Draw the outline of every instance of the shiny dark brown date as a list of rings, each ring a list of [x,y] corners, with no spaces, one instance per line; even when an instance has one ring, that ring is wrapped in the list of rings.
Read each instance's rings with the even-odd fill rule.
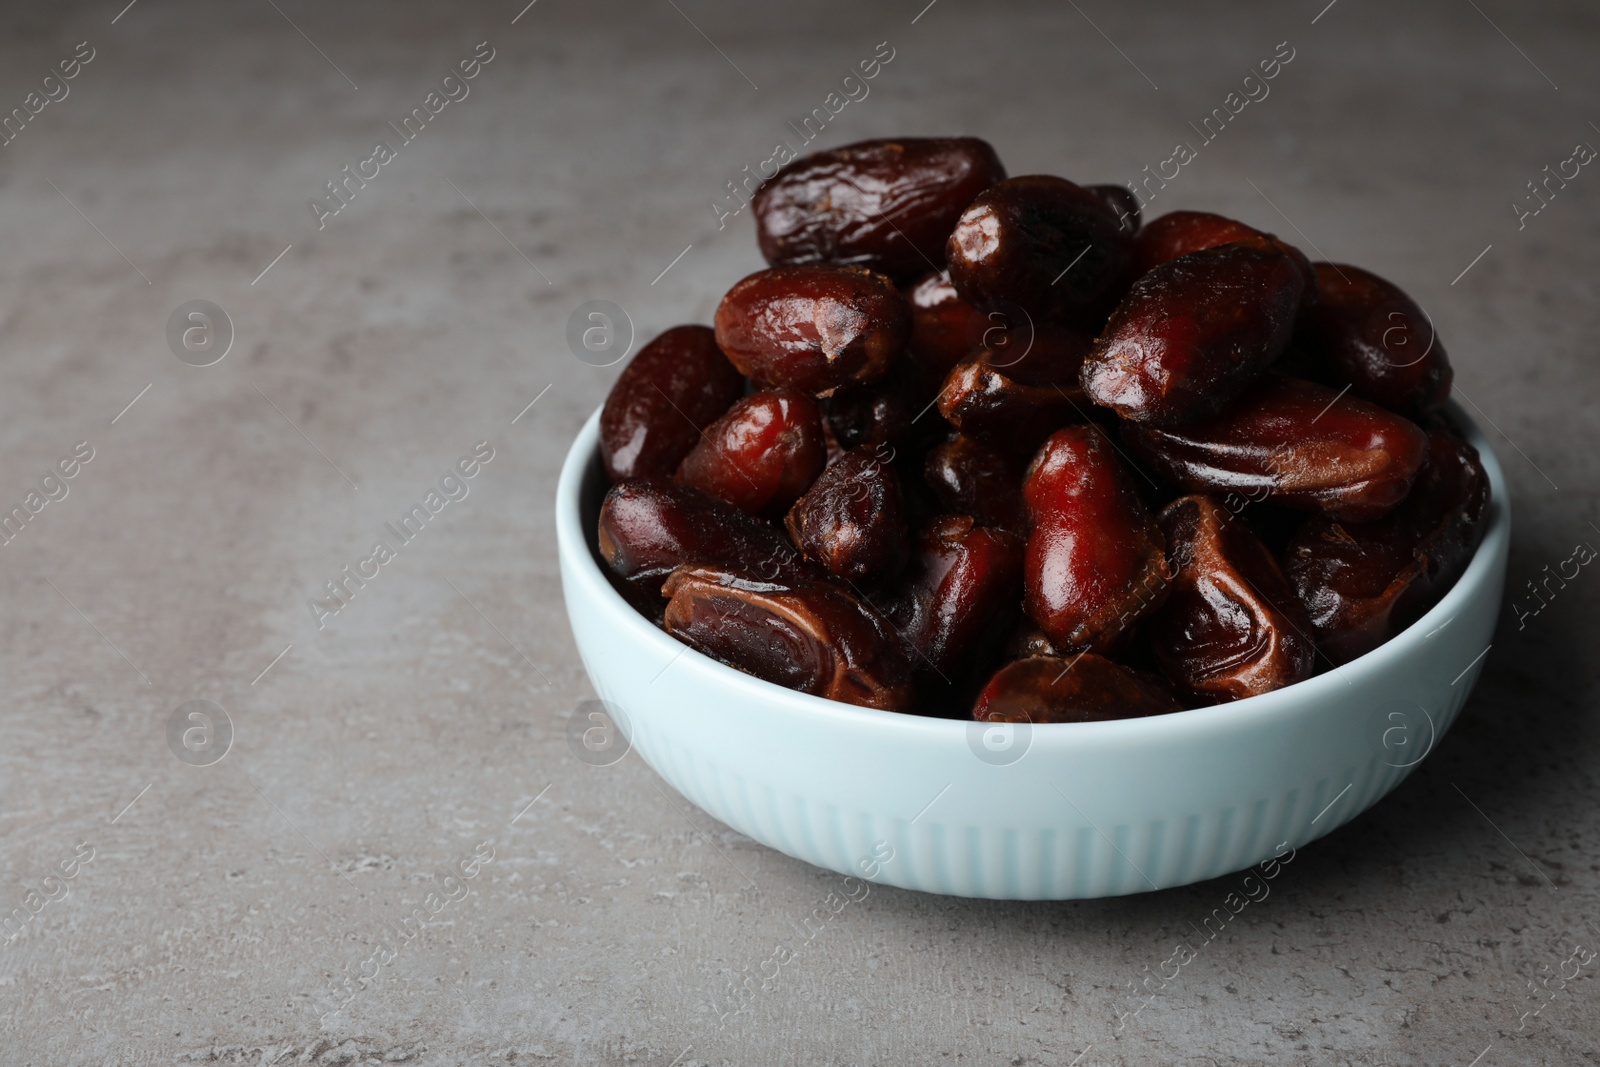
[[[1305,284],[1292,258],[1276,249],[1235,244],[1195,252],[1169,261],[1141,277],[1114,312],[1082,367],[1082,385],[1090,400],[1133,422],[1168,428],[1190,424],[1213,415],[1275,360],[1290,340]]]
[[[964,211],[949,238],[947,250],[950,277],[961,298],[982,309],[1016,304],[1037,321],[1071,321],[1093,306],[1124,276],[1129,259],[1130,235],[1102,197],[1067,180],[1047,175],[1029,175],[1000,182],[978,196]]]
[[[1008,347],[998,350],[982,349],[954,368],[939,393],[938,406],[941,414],[961,432],[1011,452],[1032,453],[1049,434],[1066,424],[1084,421],[1084,413],[1090,406],[1077,380],[1089,343],[1083,337],[1060,330],[1038,333],[1030,349],[1019,358]]]
[[[1308,303],[1317,296],[1317,279],[1311,263],[1302,252],[1273,235],[1220,215],[1194,211],[1175,211],[1154,219],[1133,240],[1132,257],[1135,271],[1141,275],[1171,260],[1197,251],[1240,242],[1260,246],[1264,243],[1291,256],[1305,283],[1304,297]]]
[[[944,265],[945,242],[964,208],[982,191],[1006,178],[1004,169],[990,144],[975,137],[886,139],[865,141],[801,157],[759,188],[752,201],[761,252],[771,266],[820,263],[860,265],[901,279]]]
[[[851,449],[829,465],[791,509],[785,521],[792,540],[806,556],[836,576],[853,581],[883,582],[901,571],[909,555],[908,519],[898,477],[892,466],[893,450],[879,446]]]
[[[882,379],[869,385],[849,386],[838,390],[820,402],[824,422],[835,443],[843,450],[862,446],[889,445],[897,448],[910,439],[917,430],[916,419],[932,399],[933,390],[925,389],[902,360]],[[926,419],[920,428],[924,434],[934,429],[936,420]]]
[[[1170,595],[1148,625],[1154,654],[1167,678],[1183,689],[1211,701],[1229,701],[1265,693],[1312,677],[1315,651],[1296,598],[1276,560],[1246,524],[1208,495],[1190,495],[1172,501],[1157,519],[1166,539],[1168,559],[1174,569]]]
[[[717,498],[695,489],[673,486],[655,479],[630,479],[613,486],[603,501],[598,522],[598,546],[600,555],[630,601],[653,616],[659,614],[661,585],[671,570],[685,563],[738,567],[757,577],[771,580],[810,572],[801,556],[776,528]]]
[[[763,390],[742,398],[706,430],[679,467],[675,481],[728,501],[746,512],[766,518],[781,518],[824,468],[826,448],[818,404],[810,395],[790,390]]]
[[[745,391],[743,379],[717,345],[712,329],[698,324],[670,328],[647,345],[624,368],[611,389],[601,413],[599,435],[602,459],[608,479],[614,482],[633,477],[669,476],[699,438],[701,431],[725,411]]]
[[[685,566],[672,572],[662,592],[669,597],[663,622],[668,632],[700,652],[754,676],[805,693],[866,707],[903,711],[914,697],[909,662],[896,634],[879,614],[830,580],[795,578],[779,581],[760,580],[736,569]]]
[[[982,525],[1017,532],[1025,530],[1025,520],[1021,494],[1022,467],[1006,453],[965,435],[958,435],[930,450],[924,461],[924,480],[936,496],[942,509],[947,512],[972,516]]]
[[[1131,477],[1103,430],[1091,424],[1060,429],[1043,445],[1027,473],[1023,493],[1029,518],[1024,577],[1024,608],[1059,650],[1106,650],[1120,635],[1161,604],[1170,577],[1161,531],[1131,483]]]
[[[1314,265],[1321,295],[1318,304],[1305,312],[1294,340],[1321,364],[1322,373],[1335,384],[1349,384],[1353,394],[1416,419],[1440,408],[1450,393],[1454,371],[1426,313],[1399,288],[1374,274],[1349,265],[1318,263]]]
[[[715,314],[716,342],[740,371],[762,384],[821,394],[846,385],[870,382],[883,376],[903,346],[910,329],[910,312],[904,300],[887,276],[856,267],[813,265],[774,268],[752,274],[734,285],[724,297]]]
[[[1376,519],[1404,500],[1427,454],[1427,437],[1414,423],[1383,408],[1318,384],[1273,375],[1254,385],[1212,420],[1179,431],[1124,424],[1123,437],[1133,455],[1161,477],[1189,492],[1232,493],[1254,500],[1266,499],[1291,508],[1321,512],[1339,520],[1358,521]]]
[[[1058,723],[1103,721],[1147,716],[1182,710],[1182,706],[1160,681],[1090,652],[1069,657],[1040,656],[1017,660],[1001,668],[984,687],[974,705],[972,715],[975,720],[1002,723]]]
[[[915,655],[912,662],[914,672],[948,682],[961,678],[971,664],[988,659],[1004,637],[1006,617],[1015,612],[1021,591],[1023,540],[1016,535],[980,526],[969,516],[936,517],[917,537],[910,565],[881,604],[885,615]]]
[[[1373,649],[1419,617],[1447,591],[1468,564],[1479,542],[1488,499],[1488,481],[1475,449],[1440,428],[1428,434],[1428,461],[1406,501],[1388,515],[1373,522],[1353,523],[1319,517],[1309,520],[1291,540],[1285,557],[1288,576],[1313,625],[1319,647],[1336,662],[1345,662]]]
[[[955,365],[993,337],[992,330],[1004,331],[1007,327],[1003,313],[994,318],[959,297],[946,271],[924,275],[906,293],[911,312],[912,325],[904,357],[921,381],[936,389]]]

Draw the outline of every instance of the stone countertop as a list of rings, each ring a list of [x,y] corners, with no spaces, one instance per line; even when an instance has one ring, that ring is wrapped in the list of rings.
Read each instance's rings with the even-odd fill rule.
[[[1525,586],[1600,537],[1595,522],[1600,177],[1585,168],[1536,203],[1527,185],[1599,139],[1594,56],[1600,13],[1581,3],[1232,3],[1177,10],[1153,5],[741,5],[692,0],[603,8],[560,0],[419,4],[98,2],[8,6],[0,20],[0,109],[16,108],[0,152],[1,502],[37,511],[1,548],[0,906],[29,916],[0,952],[0,1022],[6,1063],[833,1064],[1570,1064],[1600,1057],[1600,986],[1562,963],[1600,943],[1594,573],[1534,601]],[[723,289],[760,263],[749,219],[726,192],[876,53],[890,57],[812,147],[898,133],[972,133],[992,141],[1011,170],[1117,183],[1175,169],[1149,210],[1210,209],[1277,231],[1317,257],[1358,263],[1400,283],[1428,310],[1449,346],[1462,401],[1491,428],[1514,493],[1515,533],[1504,621],[1464,717],[1416,774],[1379,806],[1301,853],[1284,878],[1147,1001],[1131,995],[1233,886],[1230,879],[1115,900],[1021,904],[947,899],[883,888],[843,912],[721,1031],[712,1008],[839,880],[752,842],[685,804],[635,756],[596,769],[568,751],[568,713],[592,694],[565,624],[552,539],[551,493],[566,445],[617,373],[579,362],[564,341],[569,313],[590,299],[622,305],[641,339],[679,321],[707,321]],[[475,477],[332,618],[307,606],[482,441]],[[221,307],[211,320],[213,365],[175,359],[168,320],[190,300]],[[202,763],[225,738],[176,709],[198,699],[225,708],[232,747],[219,763],[186,766],[168,743],[175,713]],[[1211,142],[1195,129],[1274,54],[1293,55]],[[467,887],[412,938],[391,933],[453,871]],[[352,997],[335,983],[391,941],[400,947]],[[371,166],[334,215],[326,184]],[[1187,164],[1167,164],[1178,141],[1201,144]]]

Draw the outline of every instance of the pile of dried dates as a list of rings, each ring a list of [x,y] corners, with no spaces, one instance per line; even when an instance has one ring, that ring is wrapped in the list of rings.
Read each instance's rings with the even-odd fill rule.
[[[1421,615],[1461,574],[1480,537],[1489,486],[1478,456],[1441,414],[1453,374],[1426,314],[1396,286],[1355,266],[1314,262],[1278,237],[1214,214],[1178,210],[1143,225],[1131,191],[1041,175],[1009,178],[987,142],[960,138],[867,141],[798,159],[760,189],[751,203],[768,268],[742,279],[723,297],[712,326],[678,325],[651,341],[621,372],[600,415],[600,447],[610,487],[599,516],[598,547],[616,588],[678,640],[732,667],[789,688],[864,707],[992,721],[1073,722],[1143,716],[1240,699],[1294,684],[1373,649]]]

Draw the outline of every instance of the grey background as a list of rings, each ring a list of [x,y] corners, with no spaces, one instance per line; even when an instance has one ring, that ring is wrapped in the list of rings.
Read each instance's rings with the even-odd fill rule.
[[[973,903],[881,888],[846,908],[721,1032],[712,1008],[841,882],[724,829],[670,791],[636,756],[596,769],[569,752],[566,715],[592,694],[566,631],[552,541],[551,492],[567,442],[615,378],[565,350],[567,314],[591,298],[625,306],[642,338],[679,321],[707,321],[724,288],[760,264],[747,212],[719,231],[711,203],[884,40],[896,57],[818,141],[961,132],[989,138],[1011,170],[1122,182],[1155,164],[1284,40],[1296,57],[1151,206],[1211,209],[1272,229],[1319,256],[1365,265],[1408,288],[1439,324],[1463,395],[1493,424],[1515,496],[1510,597],[1600,534],[1595,527],[1597,172],[1589,166],[1520,230],[1511,202],[1580,141],[1599,144],[1593,5],[1348,0],[1188,5],[801,4],[752,6],[681,0],[609,7],[546,1],[436,5],[114,2],[8,5],[0,18],[0,109],[11,109],[84,39],[97,55],[0,155],[0,500],[8,509],[81,440],[95,457],[0,555],[0,914],[7,914],[83,841],[95,856],[0,954],[0,1060],[9,1063],[849,1064],[1592,1063],[1600,1046],[1600,987],[1553,979],[1576,947],[1599,948],[1593,568],[1520,623],[1510,602],[1478,690],[1457,727],[1395,795],[1297,860],[1135,1018],[1130,993],[1237,884],[1236,878],[1125,899],[1056,904]],[[307,603],[480,439],[496,451],[455,502],[319,632]],[[471,86],[320,232],[306,203],[486,39],[496,55]],[[332,984],[485,840],[495,858],[325,1026]],[[225,307],[238,334],[227,359],[195,369],[167,350],[167,315],[193,298]],[[220,763],[189,767],[167,747],[168,716],[196,698],[224,706],[236,736]]]

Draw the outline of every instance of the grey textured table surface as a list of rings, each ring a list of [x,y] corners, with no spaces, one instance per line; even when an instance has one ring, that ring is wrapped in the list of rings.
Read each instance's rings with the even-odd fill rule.
[[[1577,1063],[1600,1059],[1600,988],[1574,959],[1600,946],[1594,654],[1597,576],[1585,569],[1538,610],[1524,586],[1599,538],[1595,503],[1597,175],[1583,166],[1536,215],[1527,184],[1599,140],[1593,5],[1317,0],[1162,9],[1088,3],[986,10],[968,1],[763,8],[685,0],[603,10],[563,0],[439,5],[98,2],[9,5],[0,17],[0,109],[22,108],[0,150],[1,503],[38,509],[0,549],[0,646],[5,682],[0,755],[0,915],[23,915],[0,948],[0,1063],[859,1064]],[[1232,887],[1228,880],[1128,898],[1054,905],[976,902],[881,889],[845,911],[721,1030],[713,1007],[838,881],[742,837],[686,805],[635,756],[595,769],[568,752],[566,715],[591,693],[565,625],[552,541],[551,491],[567,443],[617,373],[575,360],[563,338],[570,311],[591,298],[622,304],[642,335],[709,316],[723,289],[759,264],[747,211],[717,224],[728,181],[755,167],[883,41],[894,57],[816,143],[907,133],[972,132],[993,141],[1010,170],[1123,182],[1159,165],[1283,41],[1294,57],[1151,205],[1213,209],[1279,231],[1317,256],[1360,263],[1405,285],[1437,320],[1470,407],[1491,424],[1513,488],[1516,529],[1505,618],[1464,719],[1395,795],[1319,844],[1147,1003],[1132,994]],[[320,630],[308,603],[481,439],[494,451],[468,488]],[[187,366],[168,349],[168,315],[196,298],[224,307],[236,336],[221,363]],[[481,842],[493,855],[367,985],[340,986]],[[191,699],[226,708],[235,737],[221,762],[190,767],[168,746],[169,717]],[[322,228],[308,202],[382,140],[396,153]],[[392,129],[483,42],[491,57],[410,143]],[[44,479],[82,441],[94,454],[69,480]]]

